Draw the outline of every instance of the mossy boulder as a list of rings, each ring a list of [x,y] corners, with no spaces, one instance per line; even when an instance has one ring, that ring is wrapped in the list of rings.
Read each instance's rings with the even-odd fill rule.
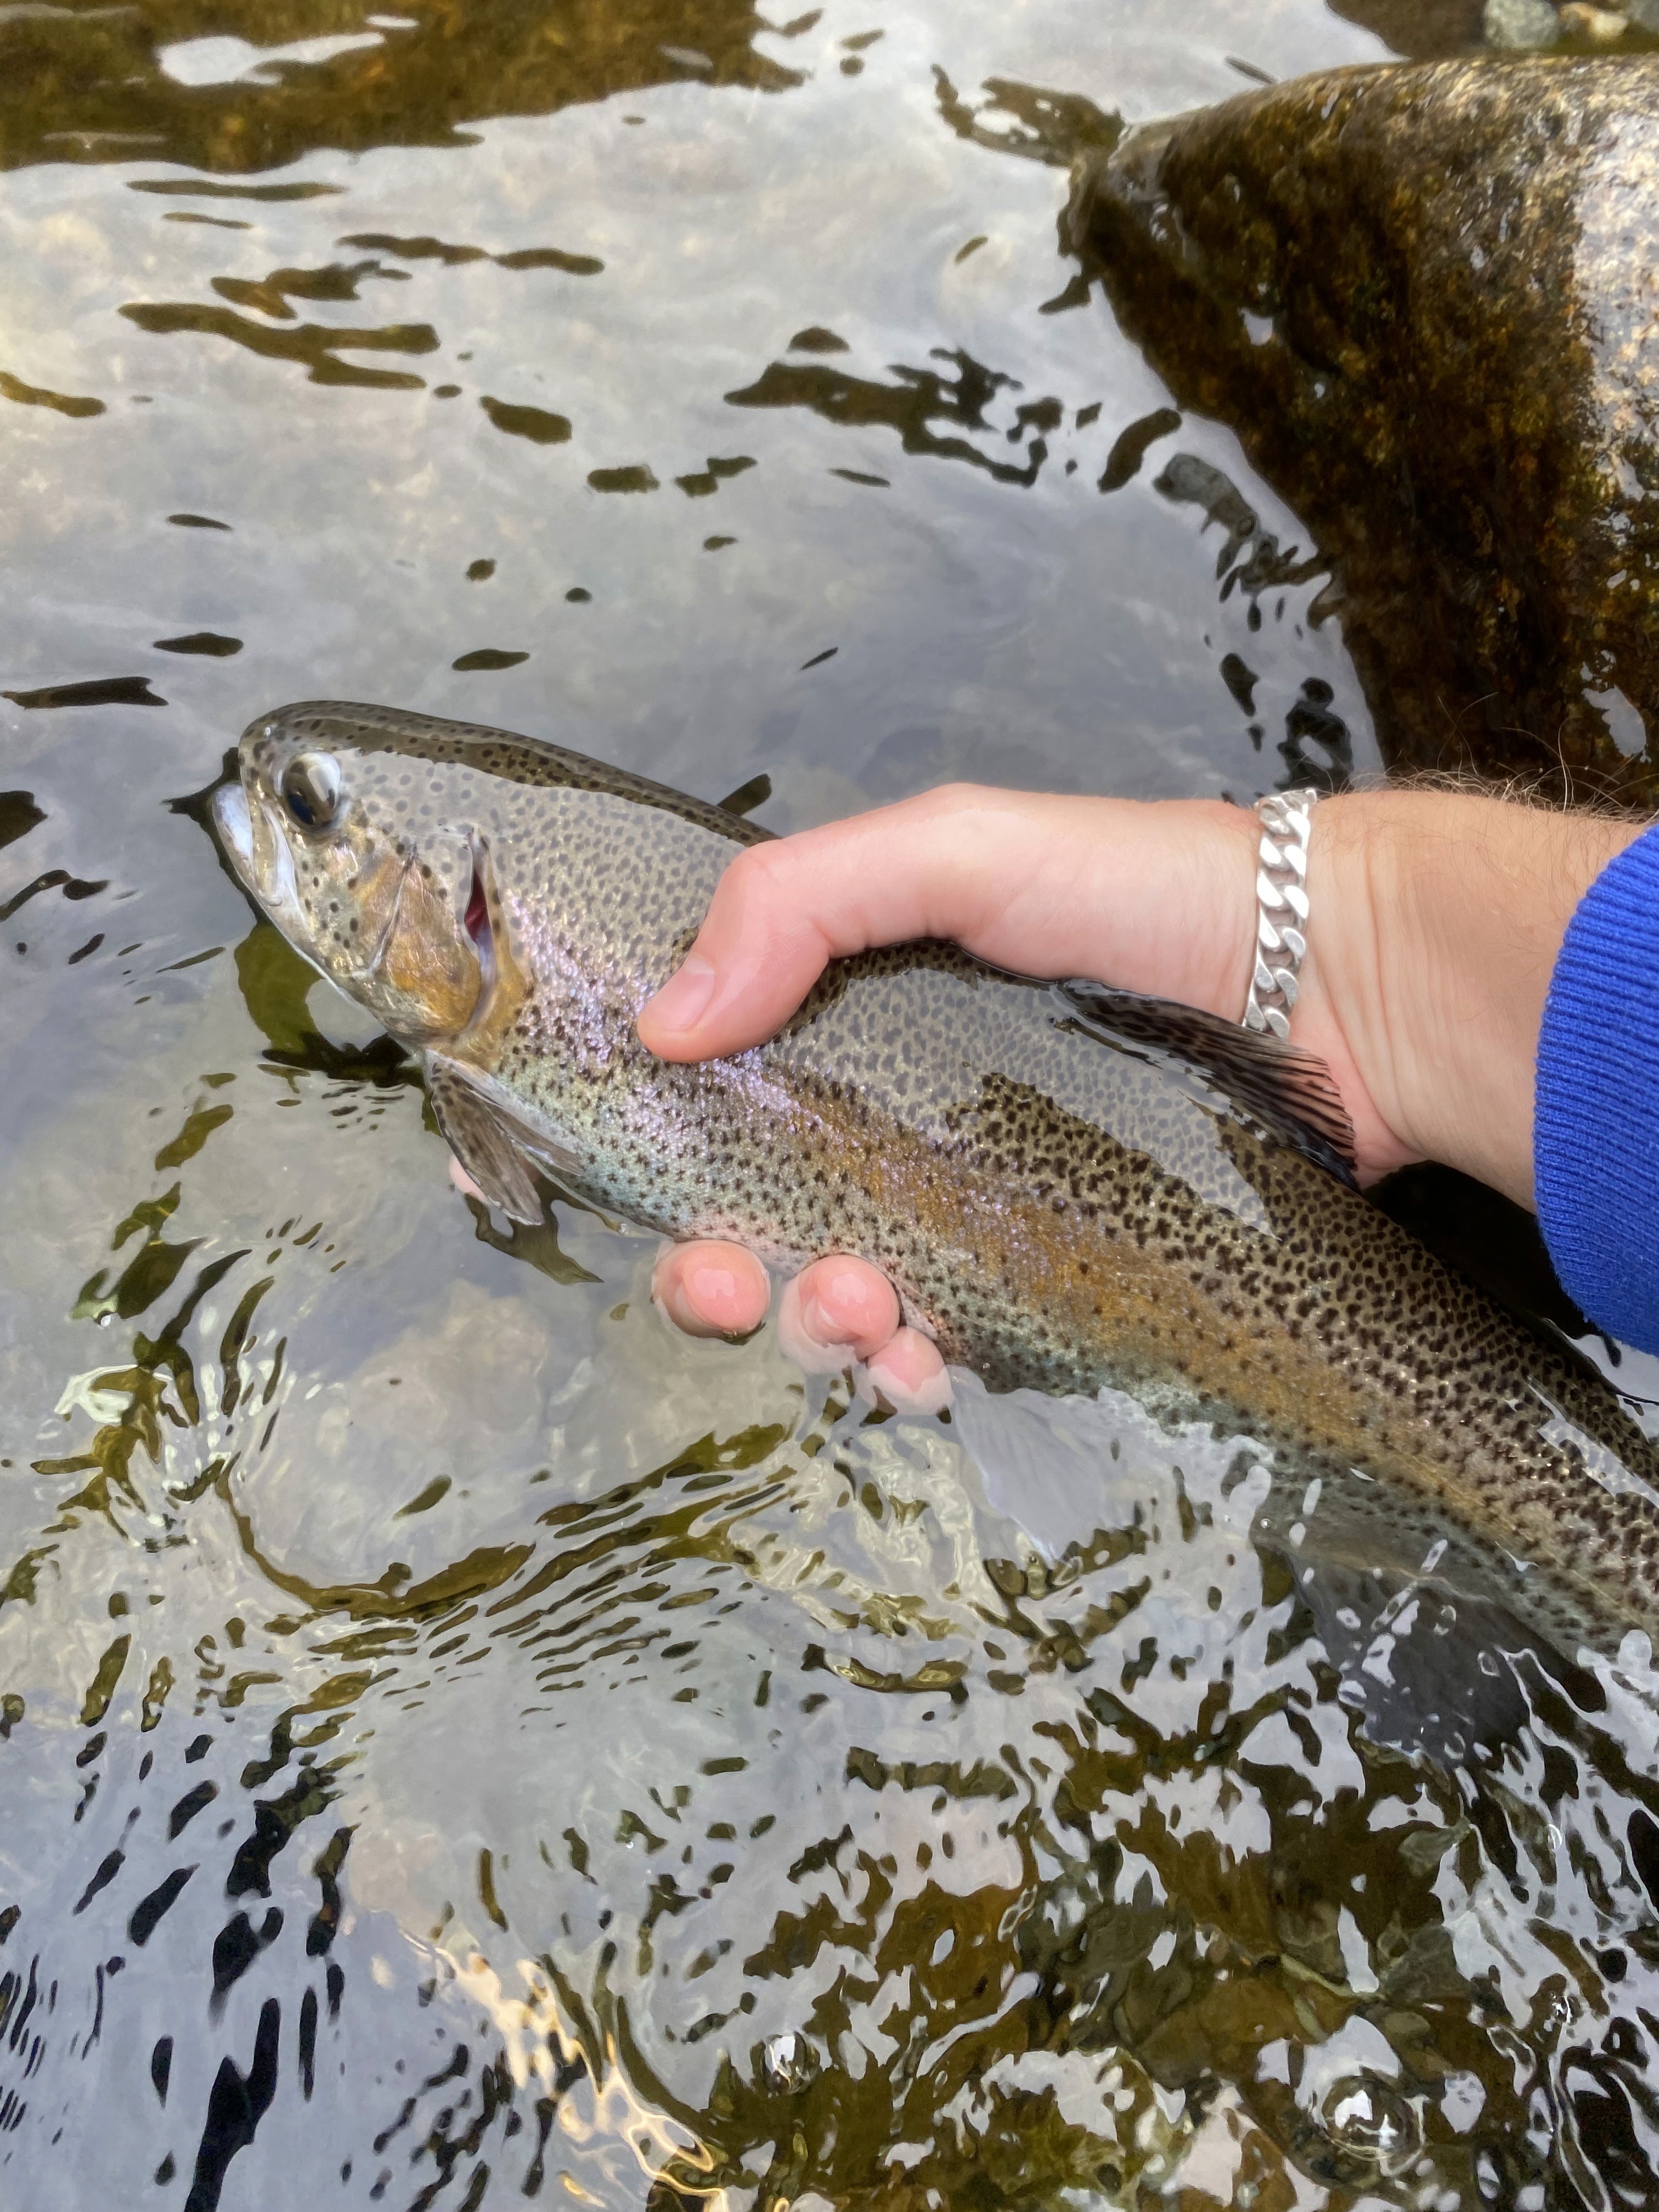
[[[1659,805],[1659,56],[1442,62],[1343,70],[1275,87],[1136,133],[1079,168],[1067,221],[1073,243],[1099,262],[1117,313],[1183,406],[1223,419],[1316,536],[1334,575],[1324,605],[1338,610],[1391,764],[1523,775]]]

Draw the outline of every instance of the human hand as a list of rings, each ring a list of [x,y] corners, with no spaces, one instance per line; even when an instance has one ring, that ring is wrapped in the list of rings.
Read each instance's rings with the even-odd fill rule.
[[[739,1050],[768,1036],[800,1002],[830,958],[920,935],[954,939],[1003,967],[1055,977],[1089,973],[1228,1012],[1243,1006],[1252,915],[1253,817],[1228,805],[1193,801],[1158,806],[956,787],[744,852],[726,873],[688,962],[641,1014],[641,1040],[667,1058],[684,1060]],[[866,1387],[900,1410],[932,1410],[949,1395],[939,1352],[919,1331],[902,1328],[892,1285],[869,1263],[844,1254],[817,1262],[783,1290],[777,1324],[787,1351],[818,1372],[860,1362]],[[657,1267],[653,1292],[670,1319],[695,1334],[746,1334],[766,1317],[771,1284],[758,1260],[735,1244],[698,1243],[668,1248]]]
[[[765,1039],[793,1011],[830,959],[920,936],[952,939],[998,965],[1037,976],[1086,975],[1238,1019],[1244,1003],[1254,949],[1256,818],[1224,802],[1080,799],[952,786],[841,823],[745,849],[726,872],[688,960],[640,1013],[641,1041],[669,1060],[732,1054]],[[1545,994],[1568,919],[1590,881],[1643,824],[1592,814],[1561,814],[1459,793],[1378,791],[1328,800],[1316,814],[1310,865],[1310,944],[1291,1024],[1291,1042],[1325,1060],[1353,1125],[1362,1184],[1422,1158],[1447,1161],[1530,1205],[1533,1068]],[[702,1245],[670,1255],[659,1301],[681,1324],[724,1329],[757,1326],[768,1305],[763,1270],[727,1267],[728,1284],[706,1308]],[[834,1296],[808,1279],[801,1347],[822,1358],[840,1344],[874,1340],[847,1334],[843,1295],[873,1316],[885,1280],[862,1261],[834,1260]]]
[[[809,1372],[834,1372],[853,1366],[867,1393],[901,1412],[935,1412],[949,1401],[950,1386],[939,1351],[922,1332],[902,1325],[897,1293],[881,1271],[853,1255],[832,1255],[818,1260],[784,1285],[776,1324],[783,1350]],[[744,1335],[761,1324],[769,1308],[772,1284],[756,1255],[735,1243],[704,1240],[666,1246],[653,1272],[653,1295],[659,1306],[679,1328],[694,1335]]]
[[[786,1284],[780,1304],[777,1329],[785,1351],[809,1372],[834,1372],[854,1366],[862,1389],[898,1412],[936,1413],[951,1400],[950,1383],[939,1350],[922,1332],[902,1325],[898,1297],[886,1277],[869,1263],[849,1255],[832,1255],[815,1262]],[[653,1300],[679,1328],[694,1336],[745,1336],[764,1321],[771,1302],[771,1280],[759,1259],[744,1246],[717,1239],[665,1245],[653,1273]],[[464,1197],[488,1204],[478,1186],[453,1155],[448,1164],[450,1181]]]

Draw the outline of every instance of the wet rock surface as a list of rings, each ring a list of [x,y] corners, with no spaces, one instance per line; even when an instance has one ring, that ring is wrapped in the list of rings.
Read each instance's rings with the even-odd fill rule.
[[[1067,220],[1074,242],[1102,262],[1113,304],[1182,405],[1222,418],[1313,532],[1334,574],[1322,610],[1340,612],[1392,765],[1521,774],[1648,804],[1659,798],[1659,56],[1432,63],[1326,72],[1136,132],[1111,155],[1081,165]]]

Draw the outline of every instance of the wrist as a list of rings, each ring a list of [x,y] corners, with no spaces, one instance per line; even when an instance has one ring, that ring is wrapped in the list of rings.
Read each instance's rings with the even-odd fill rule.
[[[1531,1206],[1533,1109],[1537,1042],[1546,994],[1568,921],[1590,882],[1643,825],[1602,816],[1553,812],[1463,793],[1380,792],[1345,795],[1323,804],[1316,816],[1310,872],[1310,947],[1291,1040],[1328,1059],[1354,1121],[1364,1181],[1424,1158],[1455,1166]]]
[[[1397,854],[1374,805],[1375,794],[1341,794],[1322,801],[1313,813],[1309,851],[1307,948],[1290,1021],[1290,1042],[1325,1062],[1352,1122],[1359,1180],[1367,1184],[1418,1158],[1394,1080],[1393,1042],[1379,962],[1387,933],[1378,921],[1396,910],[1401,892],[1394,878]]]
[[[1101,918],[1101,940],[1079,971],[1097,974],[1122,988],[1193,1006],[1231,1021],[1242,1020],[1255,960],[1256,853],[1261,825],[1253,811],[1224,800],[1184,799],[1158,801],[1100,800],[1116,834],[1092,842],[1098,876],[1087,892],[1091,911]]]

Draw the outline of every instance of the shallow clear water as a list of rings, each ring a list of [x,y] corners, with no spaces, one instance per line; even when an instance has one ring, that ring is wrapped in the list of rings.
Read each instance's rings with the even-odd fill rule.
[[[1659,1793],[1642,1655],[1586,1672],[1527,1650],[1480,1612],[1320,1565],[1303,1583],[1249,1533],[1267,1479],[1249,1441],[1158,1431],[1133,1408],[963,1399],[952,1422],[875,1421],[796,1377],[765,1334],[742,1349],[675,1340],[648,1305],[649,1243],[576,1211],[511,1238],[456,1195],[411,1068],[251,916],[189,805],[254,711],[308,694],[382,700],[538,731],[713,798],[768,778],[758,818],[783,829],[959,775],[1081,790],[1236,794],[1376,765],[1338,628],[1309,620],[1321,579],[1253,590],[1306,537],[1213,425],[1184,421],[1055,246],[1067,152],[1091,136],[1298,70],[1384,52],[1377,35],[1313,3],[841,5],[775,29],[721,0],[672,7],[66,8],[0,6],[0,464],[4,1308],[0,1312],[0,2206],[594,2203],[854,2206],[1637,2207],[1654,2201]]]

